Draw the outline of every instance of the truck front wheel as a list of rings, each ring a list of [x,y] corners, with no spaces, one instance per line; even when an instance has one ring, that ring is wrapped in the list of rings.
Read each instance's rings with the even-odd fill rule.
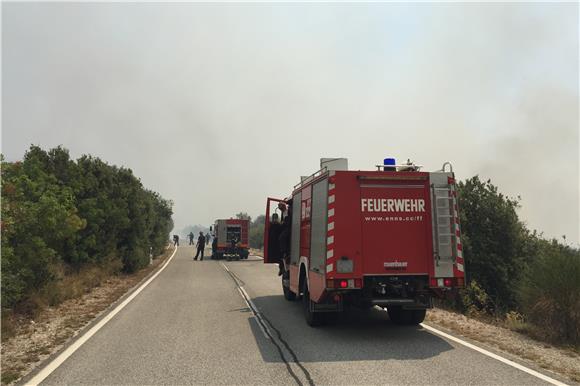
[[[417,325],[423,322],[426,314],[426,309],[414,310],[405,310],[398,306],[392,306],[387,308],[389,317],[394,324],[401,325]]]

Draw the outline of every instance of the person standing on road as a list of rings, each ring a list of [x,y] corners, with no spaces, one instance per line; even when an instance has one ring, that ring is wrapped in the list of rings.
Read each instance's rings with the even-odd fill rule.
[[[189,245],[193,245],[194,243],[194,236],[193,232],[190,232],[188,236],[189,238]]]
[[[205,238],[206,245],[208,245],[210,240],[210,234],[208,233],[206,233]]]
[[[173,235],[174,246],[179,246],[179,236],[175,234],[176,235]]]
[[[194,258],[196,261],[200,254],[201,253],[200,261],[203,261],[205,245],[205,236],[204,236],[202,231],[200,231],[199,234],[197,242],[197,252]]]

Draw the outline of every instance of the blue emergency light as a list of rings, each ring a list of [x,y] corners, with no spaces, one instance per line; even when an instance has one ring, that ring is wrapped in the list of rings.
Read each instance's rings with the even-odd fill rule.
[[[395,158],[385,158],[383,162],[384,167],[383,170],[386,171],[396,171],[396,166],[395,168],[396,162]]]

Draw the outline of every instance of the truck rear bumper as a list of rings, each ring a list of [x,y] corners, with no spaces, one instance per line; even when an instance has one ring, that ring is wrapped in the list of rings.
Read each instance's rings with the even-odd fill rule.
[[[372,306],[388,307],[391,306],[400,306],[404,309],[421,309],[432,308],[431,298],[415,299],[373,299],[368,302]]]

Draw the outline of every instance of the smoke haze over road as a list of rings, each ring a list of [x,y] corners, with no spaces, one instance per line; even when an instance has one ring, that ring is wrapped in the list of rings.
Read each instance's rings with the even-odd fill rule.
[[[505,194],[522,197],[521,215],[531,228],[579,243],[578,28],[578,5],[574,3],[449,4],[300,4],[4,3],[2,14],[3,55],[2,150],[8,160],[20,159],[31,143],[50,148],[62,144],[76,157],[88,152],[108,162],[131,168],[147,187],[174,201],[176,230],[190,224],[208,224],[243,210],[254,216],[264,212],[265,196],[287,196],[300,176],[315,172],[320,157],[348,157],[351,169],[368,169],[389,155],[403,161],[410,158],[430,170],[438,169],[444,161],[452,161],[459,178],[490,178]]]

